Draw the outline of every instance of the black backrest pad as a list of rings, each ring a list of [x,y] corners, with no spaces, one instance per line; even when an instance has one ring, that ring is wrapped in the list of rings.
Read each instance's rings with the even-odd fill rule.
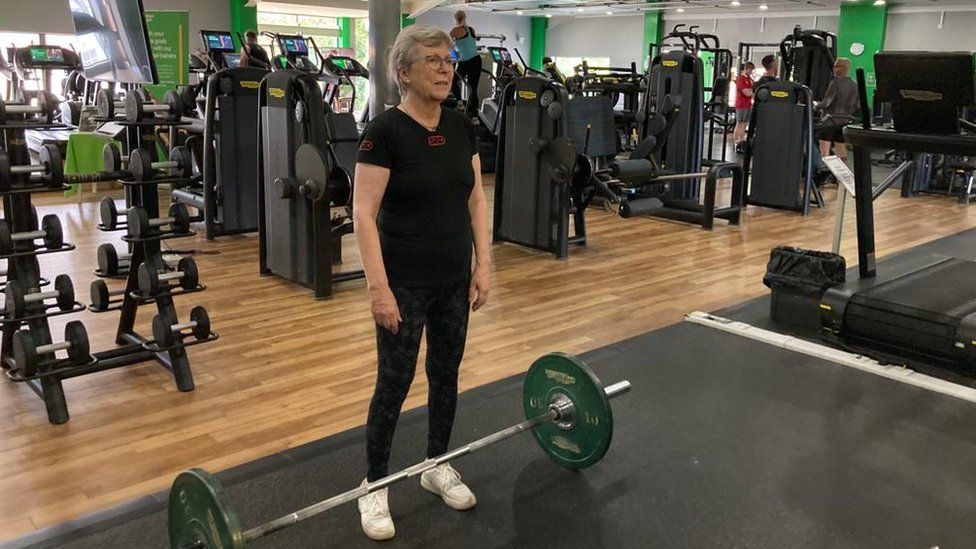
[[[761,87],[756,92],[754,99],[754,137],[752,148],[750,198],[761,203],[796,209],[802,196],[798,190],[804,165],[806,140],[803,115],[808,107],[800,102],[803,96],[801,84],[777,81]]]

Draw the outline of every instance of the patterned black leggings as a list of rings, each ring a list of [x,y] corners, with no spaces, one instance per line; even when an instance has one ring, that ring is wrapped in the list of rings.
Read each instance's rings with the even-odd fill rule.
[[[426,326],[427,348],[425,369],[429,384],[428,409],[429,430],[428,434],[427,457],[434,457],[447,451],[456,411],[458,370],[463,354],[466,340],[469,309],[467,280],[456,284],[432,288],[392,288],[403,320],[396,335],[377,324],[378,375],[375,390],[370,404],[367,425],[367,443],[368,481],[374,481],[387,475],[392,442],[400,411],[414,377],[422,333]]]

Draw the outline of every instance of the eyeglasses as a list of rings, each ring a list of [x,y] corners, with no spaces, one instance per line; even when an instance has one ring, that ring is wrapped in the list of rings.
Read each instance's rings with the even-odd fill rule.
[[[458,61],[450,57],[444,58],[434,55],[430,55],[423,59],[425,66],[430,69],[436,71],[441,70],[442,67],[445,67],[452,71],[454,70]]]

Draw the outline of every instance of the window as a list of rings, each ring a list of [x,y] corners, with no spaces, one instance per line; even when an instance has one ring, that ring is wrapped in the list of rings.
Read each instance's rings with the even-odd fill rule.
[[[581,65],[584,60],[587,62],[588,66],[597,67],[606,67],[610,66],[610,57],[553,57],[554,62],[562,74],[568,77],[574,75],[574,68]]]

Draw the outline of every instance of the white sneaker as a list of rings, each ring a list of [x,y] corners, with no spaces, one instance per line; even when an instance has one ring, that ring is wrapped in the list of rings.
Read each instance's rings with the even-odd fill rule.
[[[441,497],[448,506],[456,510],[466,510],[475,506],[477,502],[476,497],[468,487],[461,481],[459,473],[448,464],[442,464],[421,474],[421,487]]]
[[[358,505],[361,516],[361,524],[364,532],[371,540],[381,541],[393,538],[395,534],[395,529],[388,506],[388,488],[383,488],[359,498]],[[365,486],[368,482],[364,480],[361,486]]]

